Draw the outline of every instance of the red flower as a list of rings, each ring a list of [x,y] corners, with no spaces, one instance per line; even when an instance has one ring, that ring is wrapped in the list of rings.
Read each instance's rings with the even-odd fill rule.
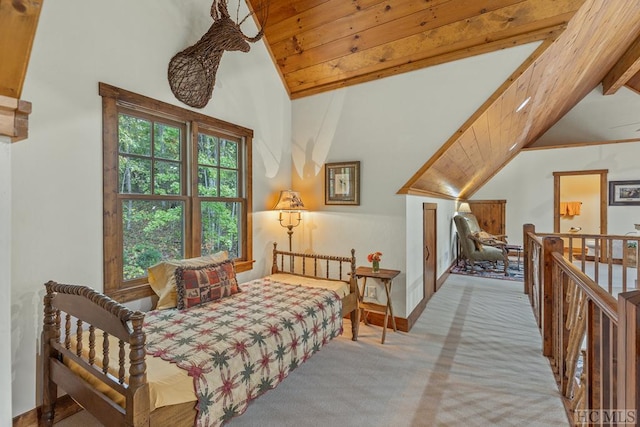
[[[377,251],[378,252],[375,252],[368,254],[367,258],[368,262],[379,261],[381,260],[382,253]]]

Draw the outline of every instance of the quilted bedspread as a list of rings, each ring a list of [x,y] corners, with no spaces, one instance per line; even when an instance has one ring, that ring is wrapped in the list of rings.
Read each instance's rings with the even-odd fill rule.
[[[145,318],[145,330],[147,338],[147,353],[174,363],[187,371],[194,380],[194,389],[198,401],[196,426],[217,426],[245,411],[250,400],[279,384],[290,372],[305,361],[331,339],[342,333],[341,300],[334,291],[283,284],[264,278],[241,284],[241,293],[185,310],[164,310],[148,312]]]

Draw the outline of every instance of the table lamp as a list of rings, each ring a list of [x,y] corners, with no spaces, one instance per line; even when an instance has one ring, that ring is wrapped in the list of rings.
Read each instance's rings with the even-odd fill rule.
[[[299,192],[290,190],[285,190],[280,192],[280,195],[277,203],[273,209],[275,210],[279,210],[279,221],[281,226],[288,229],[287,233],[289,238],[289,250],[291,253],[292,247],[292,240],[293,228],[299,225],[301,221],[301,211],[306,209],[301,199]]]

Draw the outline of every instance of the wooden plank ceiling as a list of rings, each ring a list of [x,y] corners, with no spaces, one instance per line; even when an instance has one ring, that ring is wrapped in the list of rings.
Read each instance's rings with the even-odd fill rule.
[[[292,99],[313,94],[469,56],[546,38],[562,29],[584,0],[492,0],[488,1],[466,0],[299,0],[271,0],[268,20],[265,29],[265,39]],[[252,6],[257,6],[258,0],[249,0]]]
[[[290,95],[293,99],[495,50],[539,40],[545,41],[455,134],[414,175],[398,192],[450,198],[468,198],[516,155],[521,149],[530,145],[606,77],[604,89],[611,94],[624,84],[637,91],[640,86],[640,42],[633,43],[640,31],[640,3],[636,0],[420,0],[383,1],[379,0],[271,0],[269,19],[265,28],[265,40]]]

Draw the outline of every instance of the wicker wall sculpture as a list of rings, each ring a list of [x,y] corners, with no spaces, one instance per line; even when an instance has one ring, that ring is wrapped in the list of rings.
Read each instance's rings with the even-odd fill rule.
[[[209,29],[197,43],[176,54],[170,61],[168,69],[168,78],[171,89],[177,99],[190,106],[197,108],[203,108],[211,98],[215,82],[216,74],[222,55],[226,51],[237,51],[248,52],[250,48],[248,42],[256,42],[262,38],[268,13],[268,2],[263,3],[260,8],[256,10],[257,20],[261,28],[257,35],[253,37],[246,36],[239,27],[251,14],[238,21],[236,15],[236,21],[232,20],[228,12],[226,0],[214,0],[211,9],[211,16],[214,22]]]

